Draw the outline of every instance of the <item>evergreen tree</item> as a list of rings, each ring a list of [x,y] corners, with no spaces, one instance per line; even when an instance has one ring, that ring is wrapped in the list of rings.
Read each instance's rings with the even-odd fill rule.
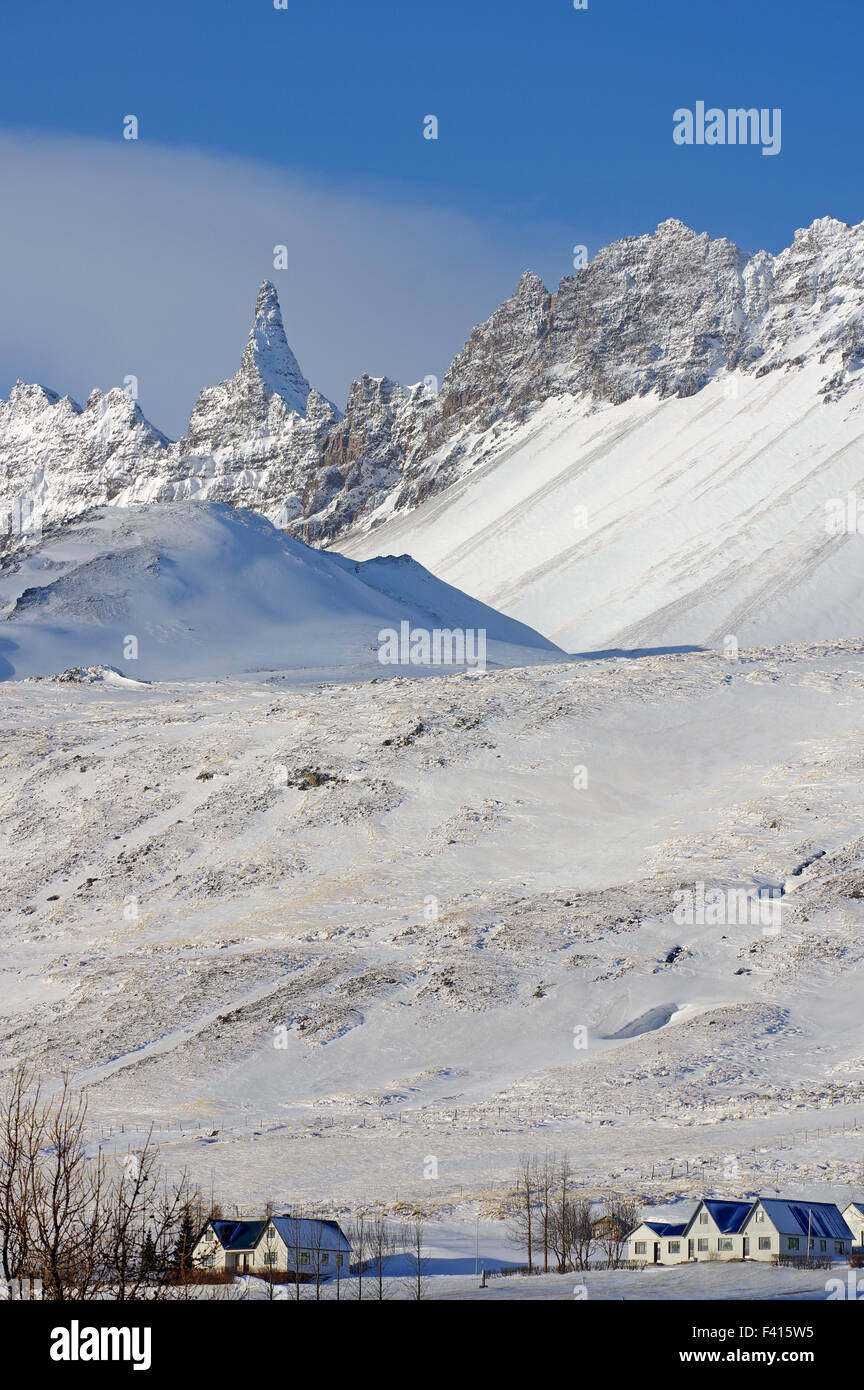
[[[146,1276],[151,1275],[156,1272],[158,1263],[158,1257],[155,1242],[153,1238],[152,1233],[148,1231],[143,1241],[141,1263],[142,1273]]]
[[[196,1237],[196,1232],[190,1208],[188,1204],[183,1209],[182,1217],[177,1239],[171,1256],[171,1268],[176,1277],[183,1279],[192,1270],[192,1253]]]

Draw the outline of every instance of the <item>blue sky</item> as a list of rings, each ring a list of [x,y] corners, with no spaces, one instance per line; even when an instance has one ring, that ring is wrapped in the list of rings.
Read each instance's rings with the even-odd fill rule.
[[[142,405],[169,433],[181,429],[196,390],[213,371],[233,372],[245,336],[250,303],[262,275],[273,273],[267,244],[287,241],[259,188],[281,186],[284,207],[303,205],[307,231],[325,219],[307,245],[300,237],[294,275],[274,277],[305,341],[288,331],[306,373],[341,404],[351,375],[441,373],[475,322],[511,291],[520,270],[531,265],[550,283],[571,271],[572,245],[583,242],[591,252],[619,236],[650,231],[670,215],[751,249],[780,250],[796,229],[827,213],[855,223],[861,219],[859,113],[864,9],[859,0],[589,0],[587,11],[574,11],[572,0],[288,0],[288,10],[276,10],[271,0],[90,1],[78,7],[34,0],[4,14],[4,83],[0,84],[0,136],[6,136],[7,199],[0,231],[0,294],[9,300],[0,363],[0,391],[11,379],[51,370],[54,387],[87,393],[82,381],[89,366],[104,387],[130,370],[127,359],[139,352],[152,391],[142,390]],[[697,101],[729,106],[781,107],[784,145],[777,158],[764,157],[757,147],[678,147],[672,141],[672,111]],[[196,223],[188,186],[206,168],[229,192],[236,258],[229,239],[207,260],[207,231]],[[81,314],[74,281],[87,278],[105,318],[92,307],[77,351],[74,316],[50,349],[44,343],[52,314]],[[136,280],[118,302],[116,275],[105,285],[106,240],[116,218],[115,238],[128,247],[127,273]],[[187,284],[188,361],[157,367],[175,337],[178,287]],[[45,267],[41,234],[52,221],[55,237],[72,227],[66,255]],[[134,112],[141,130],[136,145],[121,140],[122,117]],[[372,220],[352,252],[352,224],[359,208]],[[431,112],[440,120],[438,141],[422,139],[422,118]],[[19,298],[22,262],[41,287]],[[88,201],[101,210],[92,239],[85,233]],[[197,268],[186,230],[206,238]],[[222,293],[225,320],[209,312],[206,297]],[[67,165],[76,177],[57,191],[67,141]],[[141,201],[137,206],[128,180],[140,175]]]

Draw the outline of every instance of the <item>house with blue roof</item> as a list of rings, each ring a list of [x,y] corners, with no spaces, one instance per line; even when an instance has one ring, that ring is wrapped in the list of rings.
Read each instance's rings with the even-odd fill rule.
[[[657,1221],[644,1221],[627,1236],[629,1262],[640,1264],[675,1264],[687,1259],[686,1253],[682,1255],[682,1248],[686,1252],[687,1245],[684,1235],[687,1223],[676,1224]]]
[[[304,1218],[285,1214],[272,1217],[267,1224],[262,1237],[261,1248],[263,1256],[262,1264],[265,1268],[292,1273],[298,1273],[320,1278],[348,1274],[352,1247],[338,1223],[334,1221]]]
[[[193,1260],[201,1268],[241,1273],[252,1272],[263,1274],[269,1272],[298,1274],[320,1279],[349,1273],[352,1246],[336,1221],[299,1217],[287,1213],[270,1218],[249,1220],[209,1220],[193,1246]]]
[[[849,1260],[854,1236],[836,1204],[811,1201],[758,1198],[742,1227],[742,1235],[745,1245],[744,1257],[759,1260],[772,1260],[779,1256],[788,1257]]]
[[[853,1242],[853,1233],[836,1204],[793,1200],[758,1198],[754,1200],[701,1200],[686,1223],[677,1224],[649,1221],[643,1222],[627,1237],[630,1263],[668,1265],[709,1260],[746,1260],[773,1261],[781,1258],[808,1258],[848,1260]]]

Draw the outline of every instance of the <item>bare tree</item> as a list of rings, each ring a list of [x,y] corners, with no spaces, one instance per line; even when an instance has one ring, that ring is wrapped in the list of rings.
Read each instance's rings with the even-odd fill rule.
[[[525,1248],[527,1252],[528,1273],[534,1273],[534,1256],[537,1222],[537,1170],[535,1158],[526,1155],[520,1161],[515,1183],[515,1187],[507,1223],[508,1231],[515,1243]]]
[[[567,1203],[568,1219],[568,1242],[572,1267],[579,1271],[589,1269],[594,1240],[594,1234],[591,1202],[587,1199],[581,1198]]]
[[[605,1199],[603,1215],[599,1223],[599,1244],[605,1256],[607,1268],[618,1268],[625,1262],[627,1251],[627,1236],[639,1223],[639,1215],[634,1202],[617,1194],[611,1194]]]
[[[536,1166],[539,1206],[540,1238],[543,1254],[543,1272],[548,1273],[552,1214],[553,1216],[554,1190],[557,1173],[557,1159],[554,1154],[550,1155],[547,1150],[541,1163]]]
[[[119,1301],[136,1300],[146,1294],[151,1298],[164,1296],[172,1285],[176,1253],[180,1244],[184,1246],[180,1267],[181,1285],[188,1286],[193,1270],[187,1232],[200,1230],[207,1220],[199,1193],[190,1189],[185,1173],[171,1187],[164,1179],[160,1191],[159,1151],[152,1142],[152,1126],[141,1152],[124,1157],[121,1176],[102,1182],[103,1204],[103,1245],[100,1265],[103,1278],[110,1288],[111,1297]]]
[[[569,1266],[570,1254],[567,1238],[569,1226],[567,1215],[570,1198],[570,1185],[573,1173],[568,1156],[565,1152],[558,1164],[557,1175],[558,1192],[557,1196],[556,1213],[554,1224],[563,1238],[555,1246],[559,1272],[565,1272]]]
[[[40,1088],[30,1065],[23,1063],[14,1069],[6,1095],[0,1101],[0,1272],[6,1283],[28,1272],[27,1264],[31,1246],[33,1222],[33,1200],[32,1171],[38,1157],[46,1114],[40,1104]]]
[[[349,1226],[348,1236],[352,1249],[354,1260],[353,1268],[357,1281],[357,1299],[362,1300],[363,1279],[365,1270],[364,1268],[370,1248],[370,1234],[364,1213],[360,1213]]]
[[[415,1264],[414,1274],[406,1278],[405,1285],[409,1296],[412,1300],[419,1301],[425,1296],[428,1286],[428,1281],[426,1277],[428,1262],[424,1245],[424,1226],[421,1218],[417,1217],[403,1227],[402,1237],[406,1250],[410,1251]]]
[[[149,1134],[140,1154],[127,1154],[120,1173],[112,1176],[107,1156],[88,1152],[86,1129],[86,1102],[82,1094],[73,1094],[67,1077],[56,1094],[48,1098],[31,1068],[25,1065],[13,1071],[0,1105],[0,1262],[5,1280],[27,1274],[41,1277],[44,1298],[68,1300],[91,1298],[103,1292],[120,1301],[161,1296],[170,1281],[170,1255],[182,1209],[190,1196],[185,1176],[169,1190],[160,1191],[157,1169],[158,1153]]]
[[[306,1237],[306,1222],[304,1218],[293,1214],[283,1218],[285,1225],[283,1231],[283,1239],[286,1244],[289,1258],[293,1266],[295,1295],[297,1301],[301,1300],[301,1287],[302,1283],[301,1268],[308,1263],[308,1248],[305,1243]]]
[[[86,1099],[71,1093],[68,1077],[64,1077],[60,1094],[47,1109],[41,1133],[42,1150],[31,1171],[33,1253],[40,1267],[44,1297],[62,1300],[87,1298],[97,1293],[102,1275],[100,1256],[103,1247],[105,1218],[103,1201],[104,1163],[87,1159],[85,1136]]]
[[[386,1297],[385,1284],[385,1276],[387,1261],[395,1250],[395,1242],[386,1218],[381,1213],[376,1213],[370,1225],[369,1236],[373,1284],[376,1298],[381,1302]]]

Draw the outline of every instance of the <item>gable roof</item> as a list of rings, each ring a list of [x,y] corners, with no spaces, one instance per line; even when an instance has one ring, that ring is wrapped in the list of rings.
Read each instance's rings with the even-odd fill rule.
[[[776,1199],[760,1199],[761,1205],[779,1232],[784,1235],[820,1237],[851,1240],[852,1234],[835,1204]]]
[[[683,1235],[686,1229],[686,1223],[680,1224],[676,1224],[661,1222],[646,1221],[640,1224],[660,1236],[665,1237],[669,1236],[674,1237]]]
[[[336,1221],[294,1217],[289,1214],[271,1217],[271,1221],[288,1248],[351,1252],[352,1246]]]
[[[251,1249],[255,1247],[260,1239],[267,1222],[263,1220],[211,1220],[208,1224],[213,1230],[219,1242],[225,1250]]]
[[[856,1202],[850,1202],[845,1209],[847,1211],[853,1208],[859,1215],[864,1216],[864,1204]]]
[[[738,1233],[755,1204],[751,1201],[728,1201],[707,1199],[702,1201],[696,1209],[688,1225],[692,1225],[695,1221],[699,1211],[703,1209],[707,1210],[715,1223],[720,1233],[725,1235]]]

